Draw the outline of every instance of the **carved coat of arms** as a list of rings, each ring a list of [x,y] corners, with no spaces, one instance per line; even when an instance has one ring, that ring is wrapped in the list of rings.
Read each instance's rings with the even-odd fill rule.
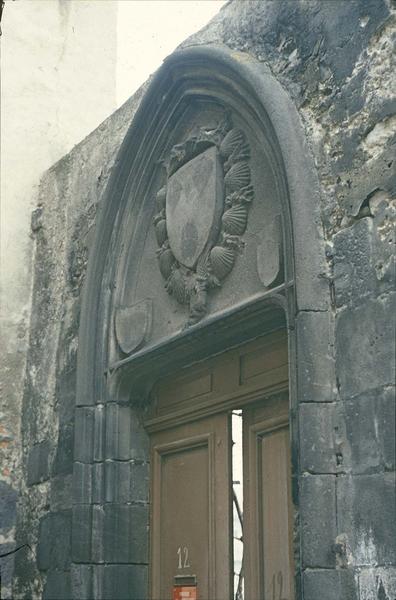
[[[250,151],[244,132],[238,128],[232,128],[231,117],[227,116],[215,129],[210,130],[203,128],[184,142],[173,147],[165,163],[167,175],[166,185],[157,192],[157,212],[154,217],[155,232],[159,248],[157,252],[160,272],[165,280],[166,291],[179,302],[189,306],[189,317],[187,326],[197,323],[207,313],[207,297],[210,290],[220,286],[233,267],[238,253],[243,246],[242,236],[247,226],[249,206],[254,196],[249,165]]]

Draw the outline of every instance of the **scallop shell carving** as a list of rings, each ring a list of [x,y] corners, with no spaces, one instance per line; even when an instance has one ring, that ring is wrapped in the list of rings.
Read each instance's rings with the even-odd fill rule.
[[[235,205],[225,212],[222,218],[223,226],[226,233],[234,235],[242,235],[246,229],[248,212],[245,205]]]
[[[211,250],[210,257],[212,270],[215,276],[219,279],[225,278],[232,269],[235,261],[235,253],[232,249],[221,246],[216,246]]]
[[[156,223],[155,228],[156,237],[158,245],[160,246],[164,243],[167,238],[167,236],[166,219],[161,219]]]
[[[171,250],[169,248],[160,252],[158,257],[159,259],[159,265],[160,271],[163,277],[167,280],[170,276],[172,271],[172,267],[175,262],[175,258]]]
[[[237,190],[246,186],[250,183],[250,169],[247,163],[243,162],[238,162],[232,166],[226,175],[224,179],[226,186],[228,190]]]
[[[239,129],[231,129],[224,138],[220,146],[220,153],[223,158],[228,158],[233,152],[241,147],[246,145],[246,141],[244,133]]]
[[[172,273],[165,286],[166,290],[175,297],[175,298],[180,304],[184,304],[188,303],[189,299],[189,294],[185,284],[185,281],[181,272],[180,269],[174,269]]]

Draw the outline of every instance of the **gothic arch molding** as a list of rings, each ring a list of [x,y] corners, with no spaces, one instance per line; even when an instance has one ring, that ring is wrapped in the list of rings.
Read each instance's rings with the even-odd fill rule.
[[[223,47],[190,47],[175,53],[160,68],[143,99],[121,148],[98,215],[95,240],[89,260],[80,322],[77,387],[76,435],[82,432],[89,437],[84,442],[94,448],[98,438],[109,432],[104,416],[108,402],[127,406],[131,399],[141,401],[156,378],[169,371],[171,364],[182,365],[193,359],[189,349],[194,348],[195,358],[207,355],[206,335],[219,334],[219,347],[213,346],[214,352],[253,336],[260,321],[264,332],[275,321],[279,327],[288,323],[291,391],[291,409],[293,418],[294,470],[298,475],[298,441],[297,408],[305,393],[299,369],[299,339],[305,333],[296,320],[298,313],[326,313],[330,303],[329,288],[325,278],[326,265],[320,213],[320,191],[315,169],[296,106],[266,66],[246,55]],[[240,123],[259,123],[258,139],[265,140],[265,151],[276,179],[283,233],[284,277],[280,290],[270,287],[267,294],[218,311],[184,331],[177,330],[174,335],[160,337],[151,346],[140,348],[130,355],[115,356],[114,345],[108,344],[109,335],[114,335],[113,324],[115,307],[126,302],[124,282],[133,280],[134,272],[128,265],[145,248],[138,229],[153,216],[146,213],[148,190],[159,189],[159,164],[168,149],[178,141],[192,99],[199,99],[200,107],[209,98],[220,106],[226,105],[237,115]],[[88,429],[85,420],[90,408],[100,406],[103,423]],[[309,350],[310,338],[304,337],[304,343]],[[92,556],[80,562],[94,563]],[[99,455],[106,460],[106,450]]]

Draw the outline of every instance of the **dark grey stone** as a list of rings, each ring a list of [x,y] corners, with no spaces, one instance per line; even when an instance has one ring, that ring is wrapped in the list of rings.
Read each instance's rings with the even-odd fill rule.
[[[104,549],[106,541],[105,536],[105,507],[102,505],[94,505],[92,508],[92,562],[97,563],[103,563],[105,556],[105,551]]]
[[[297,353],[298,377],[301,402],[329,402],[336,400],[336,390],[332,340],[332,318],[330,314],[325,312],[300,312],[296,320],[297,336]]]
[[[395,460],[396,452],[395,445],[396,431],[396,418],[395,413],[396,401],[394,388],[388,388],[383,390],[373,390],[345,402],[344,407],[344,413],[346,433],[346,440],[349,450],[349,457],[345,466],[354,473],[368,473],[380,470],[390,470],[395,468]]]
[[[117,597],[117,600],[146,600],[148,597],[147,593],[148,577],[148,567],[145,565],[108,565],[103,568],[103,596],[100,597],[104,600],[113,600]]]
[[[72,503],[72,475],[58,475],[58,476],[51,478],[50,489],[50,507],[52,512],[67,510],[71,509]]]
[[[80,562],[89,563],[91,559],[91,548],[92,526],[92,505],[75,505],[73,508],[72,535],[72,552],[73,562],[78,563]]]
[[[121,406],[114,403],[109,403],[106,408],[106,459],[127,460],[131,459],[140,460],[147,460],[149,452],[149,445],[148,436],[141,423],[141,419],[134,409],[129,406]]]
[[[105,463],[95,463],[93,466],[93,470],[92,477],[93,475],[92,490],[92,501],[95,505],[104,502],[105,473]]]
[[[136,563],[147,562],[148,542],[148,507],[143,506],[112,504],[107,504],[105,507],[105,561],[109,563],[123,563],[132,562]]]
[[[52,477],[61,474],[71,474],[73,470],[73,457],[74,435],[74,429],[73,425],[69,424],[68,425],[60,426],[59,431],[57,447],[54,460],[52,466]]]
[[[43,441],[33,446],[30,451],[28,459],[27,476],[27,484],[31,485],[39,483],[48,479],[50,474],[49,471],[49,465],[51,449],[51,445],[49,441]]]
[[[393,322],[393,316],[396,312],[396,293],[389,296],[367,301],[365,305],[354,308],[347,308],[340,313],[336,320],[336,364],[342,398],[346,399],[375,388],[379,388],[385,385],[393,385],[395,380],[395,334]]]
[[[106,463],[106,502],[118,502],[122,503],[129,502],[148,502],[148,464],[135,464],[132,462],[119,462],[111,461]]]
[[[395,473],[378,474],[353,476],[340,476],[337,481],[337,501],[338,531],[346,536],[347,543],[354,566],[360,566],[371,565],[374,557],[377,564],[396,564],[396,519],[394,519],[396,503]]]
[[[93,598],[97,598],[104,599],[104,575],[105,565],[93,565]]]
[[[76,397],[76,368],[63,371],[63,372],[58,374],[57,389],[57,396],[59,403],[59,419],[60,425],[64,425],[73,423]]]
[[[325,570],[321,569],[307,569],[303,575],[303,580],[304,600],[359,600],[357,585],[355,580],[355,576],[353,571],[345,569],[330,569]]]
[[[95,409],[90,407],[76,408],[75,430],[74,439],[74,460],[85,463],[91,463],[93,459],[94,429]]]
[[[15,554],[11,553],[15,548],[15,543],[14,542],[10,543],[0,543],[0,576],[1,574],[0,583],[0,598],[5,598],[4,590],[11,589],[13,572],[14,568],[15,560]]]
[[[336,473],[339,460],[339,452],[336,447],[335,438],[335,428],[337,425],[337,418],[336,414],[337,408],[337,404],[319,403],[300,404],[299,411],[300,445],[300,466],[302,471],[307,471],[313,473]]]
[[[75,462],[73,472],[73,499],[75,504],[87,504],[92,502],[92,478],[93,465],[77,462]]]
[[[43,592],[43,600],[69,600],[72,598],[71,591],[71,581],[70,572],[61,571],[55,570],[57,571],[48,571],[47,577]]]
[[[104,460],[105,443],[105,410],[103,406],[98,406],[95,408],[94,427],[94,436],[93,459],[96,463]]]
[[[4,533],[6,533],[9,529],[13,527],[15,521],[16,511],[16,506],[18,498],[18,492],[12,487],[4,481],[0,481],[0,508],[1,526]]]
[[[301,478],[300,497],[301,530],[302,542],[302,559],[304,567],[319,567],[330,568],[335,566],[335,557],[334,546],[336,535],[336,494],[335,487],[336,477],[332,475],[306,475]]]
[[[71,526],[71,511],[62,511],[64,512],[51,513],[42,518],[40,522],[39,537],[37,553],[37,558],[38,568],[43,571],[51,569],[67,570],[70,566],[71,555],[71,542],[70,538]]]
[[[71,567],[71,597],[74,600],[92,600],[93,596],[93,565],[73,564]]]

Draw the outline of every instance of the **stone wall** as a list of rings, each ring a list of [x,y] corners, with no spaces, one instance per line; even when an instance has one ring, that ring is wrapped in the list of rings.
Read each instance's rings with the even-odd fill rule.
[[[16,576],[14,584],[14,597],[71,598],[70,572],[74,414],[80,297],[97,208],[115,161],[115,157],[139,103],[143,91],[139,90],[130,100],[46,173],[41,182],[38,205],[32,214],[31,227],[35,242],[34,264],[35,268],[29,350],[24,387],[22,426],[23,473],[21,499],[19,503],[16,546],[28,545],[16,553]]]
[[[395,302],[391,220],[395,213],[395,182],[392,150],[395,102],[392,93],[391,49],[395,26],[388,1],[258,1],[230,2],[206,28],[185,42],[184,46],[220,43],[233,50],[240,50],[267,64],[297,106],[315,162],[321,187],[321,216],[326,245],[327,273],[317,275],[327,279],[332,299],[331,312],[301,312],[297,324],[308,338],[317,337],[317,355],[306,354],[302,335],[298,351],[300,369],[309,384],[300,406],[300,496],[302,583],[301,598],[308,600],[394,600],[396,593],[395,454],[394,334],[391,322]],[[126,564],[101,567],[102,592],[95,585],[96,581],[71,567],[70,546],[71,535],[97,543],[90,529],[85,532],[83,518],[78,531],[71,532],[71,514],[72,482],[75,371],[81,291],[97,208],[122,139],[141,98],[141,91],[45,175],[41,184],[40,205],[33,213],[32,226],[35,238],[35,277],[29,358],[26,373],[22,436],[25,473],[19,511],[18,543],[31,545],[18,553],[15,598],[116,597],[128,597],[136,576]],[[321,332],[330,327],[332,348],[321,348]],[[79,433],[80,439],[88,438],[89,431]]]

